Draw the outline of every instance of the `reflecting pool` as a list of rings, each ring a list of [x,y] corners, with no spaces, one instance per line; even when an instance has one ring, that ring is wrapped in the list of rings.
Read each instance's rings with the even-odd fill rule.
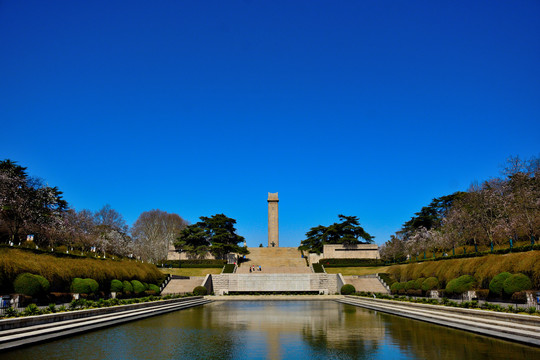
[[[143,359],[410,359],[540,359],[540,349],[493,339],[465,332],[329,301],[223,301],[155,317],[4,353],[2,359]]]

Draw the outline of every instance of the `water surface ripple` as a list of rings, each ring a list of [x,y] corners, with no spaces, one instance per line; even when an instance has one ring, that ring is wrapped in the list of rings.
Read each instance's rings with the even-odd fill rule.
[[[329,301],[222,301],[88,333],[55,341],[6,352],[2,355],[3,359],[129,359],[355,359],[540,359],[540,349],[493,339],[465,332]]]

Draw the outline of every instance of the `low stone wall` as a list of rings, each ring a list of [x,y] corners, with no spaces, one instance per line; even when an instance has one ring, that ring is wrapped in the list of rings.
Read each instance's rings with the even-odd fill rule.
[[[339,292],[338,283],[338,275],[334,274],[221,274],[212,276],[213,289],[216,295],[222,295],[231,292],[275,292],[298,291],[319,291],[319,293],[332,294]]]
[[[379,259],[380,257],[378,245],[374,244],[360,244],[347,246],[340,244],[334,244],[332,245],[324,245],[323,250],[323,256],[328,259],[332,258],[339,259],[347,259],[351,258],[360,259]]]

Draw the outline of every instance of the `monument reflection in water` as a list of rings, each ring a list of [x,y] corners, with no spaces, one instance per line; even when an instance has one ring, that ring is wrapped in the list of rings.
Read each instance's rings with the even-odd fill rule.
[[[483,359],[540,359],[540,349],[496,340],[421,322],[375,312],[329,301],[229,301],[215,303],[93,332],[87,334],[4,353],[3,359],[162,359]]]

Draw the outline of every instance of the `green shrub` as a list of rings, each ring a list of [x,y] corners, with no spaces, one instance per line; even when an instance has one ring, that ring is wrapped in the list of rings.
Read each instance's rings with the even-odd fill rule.
[[[314,272],[317,273],[324,273],[324,271],[323,266],[319,263],[316,263],[312,264]]]
[[[207,295],[207,289],[203,286],[196,286],[193,291],[193,295],[198,296],[202,296]]]
[[[23,273],[18,275],[13,284],[14,289],[16,293],[31,296],[37,296],[43,294],[47,292],[49,288],[49,282],[45,278],[41,276],[28,273]]]
[[[503,288],[504,281],[511,276],[512,276],[512,274],[508,272],[502,272],[497,275],[493,278],[489,284],[489,289],[493,294],[498,296],[502,296]]]
[[[435,277],[427,277],[423,282],[420,289],[426,292],[432,290],[437,289],[439,285],[439,282],[437,278]]]
[[[512,295],[513,293],[532,289],[532,283],[530,279],[526,275],[522,274],[514,274],[509,277],[504,281],[503,286],[504,293],[508,295]]]
[[[333,267],[365,267],[380,266],[384,265],[384,261],[380,259],[375,259],[341,258],[324,258],[326,259],[321,259],[319,263],[323,265],[328,268]]]
[[[413,289],[417,290],[421,290],[422,289],[422,285],[425,280],[425,278],[419,278],[415,280],[414,283]]]
[[[23,313],[28,316],[37,315],[41,314],[41,312],[39,308],[38,308],[36,304],[29,304],[25,309]]]
[[[46,293],[49,291],[50,285],[49,281],[44,277],[39,275],[34,275],[40,283],[42,292],[45,293]]]
[[[224,267],[222,272],[225,273],[233,273],[235,269],[235,264],[226,264]]]
[[[123,283],[119,280],[115,279],[111,281],[111,285],[110,288],[111,292],[122,292],[123,288]]]
[[[395,282],[391,285],[391,289],[392,293],[396,293],[400,291],[398,290],[403,290],[403,286],[404,284],[399,282]]]
[[[133,288],[133,292],[136,294],[140,294],[144,292],[146,290],[145,287],[140,281],[136,280],[132,280],[131,283]]]
[[[73,280],[70,288],[73,293],[88,294],[92,294],[98,291],[99,287],[99,284],[95,280],[88,278],[84,279],[80,278],[75,278]]]
[[[157,285],[153,284],[149,284],[149,286],[148,290],[151,291],[155,292],[155,294],[159,294],[160,293],[160,289]]]
[[[356,291],[355,287],[353,285],[349,284],[346,284],[341,287],[341,294],[344,295],[350,295],[355,293]]]
[[[129,281],[125,280],[124,282],[123,280],[123,292],[133,292],[133,287],[131,283]]]
[[[473,289],[476,284],[476,281],[474,277],[470,275],[463,275],[456,279],[451,280],[447,285],[445,291],[449,294],[460,294]]]
[[[409,280],[411,281],[407,281],[404,285],[404,289],[406,290],[409,290],[414,289],[415,281],[413,280]]]

